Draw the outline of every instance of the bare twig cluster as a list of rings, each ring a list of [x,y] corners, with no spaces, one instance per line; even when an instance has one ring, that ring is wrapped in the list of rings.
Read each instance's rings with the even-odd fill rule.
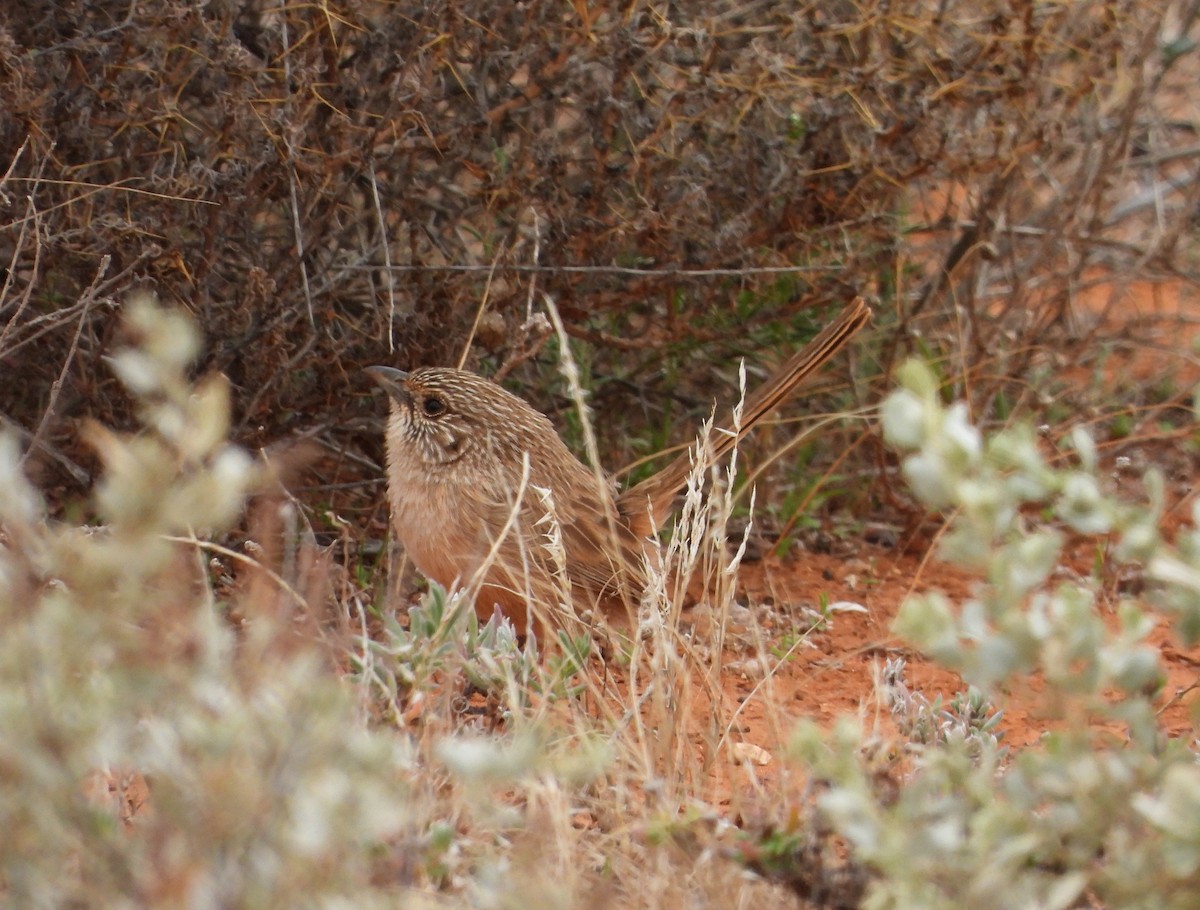
[[[120,416],[121,404],[96,355],[110,347],[113,303],[134,284],[194,309],[210,340],[209,362],[233,381],[240,437],[255,442],[330,413],[343,417],[361,365],[388,357],[406,366],[456,363],[464,338],[473,337],[472,365],[495,369],[524,345],[530,281],[557,301],[570,334],[593,345],[594,409],[648,426],[670,424],[664,384],[684,408],[706,407],[727,376],[694,365],[792,344],[813,327],[808,307],[866,292],[894,313],[898,351],[927,338],[985,368],[978,395],[1031,367],[1048,331],[1080,332],[1067,318],[1079,288],[1117,272],[1191,274],[1183,242],[1197,199],[1195,121],[1175,85],[1189,61],[1185,45],[1197,4],[978,2],[600,4],[384,3],[273,4],[251,0],[99,4],[76,0],[32,0],[0,13],[0,361],[21,382],[0,384],[0,411],[59,462],[73,415]],[[536,364],[524,363],[523,385],[536,388]]]

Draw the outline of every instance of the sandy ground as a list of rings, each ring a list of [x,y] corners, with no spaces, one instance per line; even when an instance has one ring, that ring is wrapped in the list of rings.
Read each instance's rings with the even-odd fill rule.
[[[774,605],[776,615],[786,615],[792,603],[815,607],[819,597],[859,604],[866,610],[837,613],[828,627],[808,634],[806,644],[773,665],[769,675],[744,673],[745,653],[726,653],[723,687],[728,704],[737,708],[730,735],[764,751],[751,750],[763,763],[747,767],[745,778],[734,789],[769,790],[784,763],[776,761],[797,718],[812,718],[824,726],[847,714],[857,716],[885,742],[896,739],[896,731],[879,691],[879,674],[888,658],[906,660],[905,683],[931,701],[939,695],[946,701],[966,687],[956,675],[932,664],[892,635],[889,627],[907,595],[938,589],[958,604],[969,597],[977,579],[935,559],[937,526],[927,522],[919,534],[895,540],[890,546],[841,538],[830,553],[798,552],[786,560],[772,556],[744,566],[741,576],[745,603]],[[1200,301],[1181,288],[1140,282],[1092,287],[1077,300],[1079,317],[1108,327],[1138,324],[1149,341],[1108,351],[1100,366],[1079,367],[1072,375],[1080,382],[1094,382],[1097,367],[1116,389],[1128,390],[1129,382],[1166,380],[1183,391],[1200,382],[1200,369],[1191,351],[1200,315]],[[1194,434],[1192,427],[1157,435],[1151,419],[1128,438],[1100,446],[1102,466],[1117,491],[1138,502],[1140,469],[1154,463],[1166,474],[1170,503],[1163,529],[1169,540],[1191,517],[1198,464],[1177,442]],[[1194,738],[1196,717],[1200,717],[1200,648],[1183,648],[1161,619],[1149,641],[1160,650],[1167,680],[1159,695],[1161,730],[1171,736]],[[996,692],[992,705],[1002,710],[1002,742],[1015,750],[1035,744],[1055,722],[1040,706],[1041,681],[1034,676],[1017,691]],[[1107,579],[1097,608],[1115,629],[1117,600],[1139,590],[1139,570],[1126,567],[1117,578]],[[1092,572],[1096,554],[1095,540],[1069,542],[1056,578],[1085,578]],[[767,620],[767,634],[787,634]],[[1118,469],[1119,457],[1130,460],[1132,468]]]

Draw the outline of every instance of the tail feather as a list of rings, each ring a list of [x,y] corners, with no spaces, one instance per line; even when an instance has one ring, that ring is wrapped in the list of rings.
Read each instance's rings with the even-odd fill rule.
[[[768,380],[747,398],[738,431],[720,430],[712,434],[710,451],[713,462],[730,452],[760,420],[791,396],[799,385],[839,351],[871,318],[871,310],[859,296],[845,307],[835,320],[824,328],[810,343],[796,353]],[[677,458],[660,471],[621,494],[617,501],[618,511],[631,531],[640,536],[648,534],[666,520],[674,501],[693,469],[692,454],[687,452]]]

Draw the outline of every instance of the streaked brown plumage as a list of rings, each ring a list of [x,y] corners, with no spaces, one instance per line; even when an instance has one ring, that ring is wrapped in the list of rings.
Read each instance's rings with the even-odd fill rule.
[[[447,588],[479,583],[476,606],[484,618],[497,606],[523,631],[527,625],[527,603],[548,607],[568,597],[579,607],[637,602],[643,587],[643,542],[668,516],[693,467],[687,452],[650,478],[623,492],[582,464],[562,442],[548,418],[491,381],[467,371],[425,367],[408,373],[377,365],[366,372],[389,393],[391,411],[387,430],[388,492],[395,532],[420,572]],[[717,432],[711,440],[712,459],[720,458],[870,320],[870,309],[858,297],[806,347],[798,352],[745,401],[740,433]],[[555,524],[545,518],[552,510],[557,519],[569,588],[545,540]]]

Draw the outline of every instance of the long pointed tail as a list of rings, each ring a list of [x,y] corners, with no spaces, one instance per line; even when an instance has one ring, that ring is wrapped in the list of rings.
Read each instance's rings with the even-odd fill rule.
[[[834,321],[828,325],[808,344],[796,353],[769,379],[748,397],[744,406],[740,429],[736,434],[730,429],[713,433],[711,448],[713,461],[723,457],[764,417],[792,395],[799,385],[839,351],[871,318],[871,310],[859,296],[846,306]],[[683,487],[693,467],[690,453],[684,453],[658,472],[621,494],[617,502],[618,510],[634,533],[642,537],[667,519],[675,497]]]

